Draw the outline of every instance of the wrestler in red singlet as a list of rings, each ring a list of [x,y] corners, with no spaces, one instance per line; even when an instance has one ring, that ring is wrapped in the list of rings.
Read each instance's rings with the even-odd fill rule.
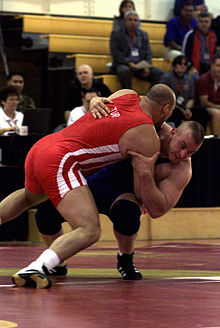
[[[107,104],[111,111],[109,115],[100,119],[94,119],[89,112],[73,124],[62,130],[56,133],[48,135],[40,140],[32,147],[27,156],[25,164],[25,184],[27,189],[34,194],[46,193],[53,203],[55,207],[68,191],[77,187],[87,184],[85,177],[101,168],[123,159],[118,146],[120,136],[129,129],[141,124],[153,124],[151,117],[144,113],[139,104],[139,96],[135,94],[127,94],[114,99],[114,104]]]

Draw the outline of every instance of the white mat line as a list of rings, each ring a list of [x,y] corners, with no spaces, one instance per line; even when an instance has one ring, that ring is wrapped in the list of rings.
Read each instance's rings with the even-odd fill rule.
[[[16,285],[15,284],[12,284],[8,285],[0,285],[0,288],[5,288],[12,287],[16,287]]]
[[[111,280],[105,280],[97,281],[93,280],[95,281],[90,281],[78,282],[74,281],[70,282],[53,282],[53,285],[73,285],[75,286],[80,285],[78,286],[85,285],[85,286],[88,285],[100,284],[107,283],[118,283],[118,280],[115,281]]]

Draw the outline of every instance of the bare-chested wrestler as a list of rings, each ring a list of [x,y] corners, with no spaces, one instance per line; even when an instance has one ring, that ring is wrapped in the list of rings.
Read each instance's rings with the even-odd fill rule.
[[[90,112],[85,115],[75,123],[60,131],[42,138],[32,147],[27,156],[25,164],[25,188],[16,191],[4,199],[0,204],[0,219],[2,224],[16,217],[25,210],[38,204],[49,198],[57,210],[69,223],[74,230],[56,239],[47,250],[43,252],[37,260],[19,273],[14,279],[17,286],[33,285],[43,289],[52,285],[43,268],[50,270],[61,262],[96,242],[99,238],[100,234],[99,215],[94,199],[88,187],[85,177],[101,168],[131,156],[129,152],[136,152],[148,158],[160,150],[160,141],[155,129],[154,124],[164,121],[170,116],[175,106],[175,95],[170,88],[162,84],[158,84],[151,88],[147,95],[141,98],[133,90],[119,90],[108,98],[114,103],[108,105],[110,111],[109,115],[99,120],[94,120]],[[134,170],[134,183],[138,185],[141,179]]]

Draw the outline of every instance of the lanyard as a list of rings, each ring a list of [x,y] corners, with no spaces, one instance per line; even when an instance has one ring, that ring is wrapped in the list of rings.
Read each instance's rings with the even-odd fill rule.
[[[178,96],[180,93],[181,95],[181,92],[185,83],[184,76],[182,79],[178,79],[175,75],[175,87],[177,91]]]
[[[201,33],[200,34],[201,40],[204,45],[205,50],[208,51],[209,49],[209,39],[207,34],[207,37]]]

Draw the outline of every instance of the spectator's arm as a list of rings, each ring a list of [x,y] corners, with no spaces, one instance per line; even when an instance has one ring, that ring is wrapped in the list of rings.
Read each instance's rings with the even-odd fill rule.
[[[185,109],[191,109],[194,105],[194,99],[190,99],[186,102],[185,107]]]
[[[202,107],[209,107],[216,108],[220,109],[220,104],[216,104],[208,100],[208,95],[202,95],[198,98],[200,99],[200,103]]]
[[[31,108],[35,109],[36,107],[36,105],[33,99],[31,97],[30,99],[30,108]]]
[[[171,49],[173,49],[181,51],[181,46],[179,45],[174,41],[170,41],[172,40],[168,41],[168,44]]]
[[[152,59],[153,55],[149,40],[148,34],[147,33],[143,31],[142,34],[142,42],[141,59],[145,60],[150,64],[152,64]]]
[[[4,128],[0,128],[0,135],[2,135],[6,132],[14,131],[15,132],[16,131],[18,127],[17,126],[13,126],[13,127]]]
[[[174,49],[181,50],[181,46],[177,44],[178,36],[175,34],[177,33],[176,18],[173,18],[169,20],[166,25],[166,31],[164,39],[164,44],[166,47],[168,46]]]

